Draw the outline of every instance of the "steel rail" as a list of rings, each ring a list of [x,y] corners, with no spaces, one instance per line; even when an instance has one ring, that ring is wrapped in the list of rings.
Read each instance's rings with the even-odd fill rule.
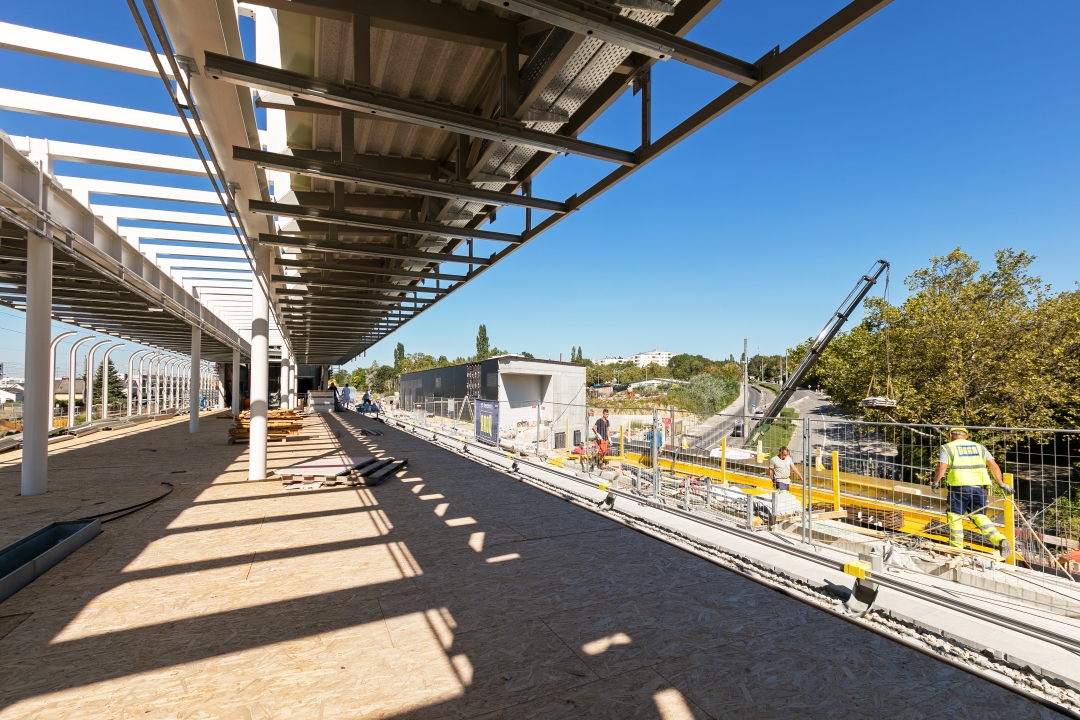
[[[873,575],[871,580],[880,585],[957,611],[974,618],[987,621],[1002,627],[1057,646],[1074,653],[1080,654],[1080,639],[1058,633],[979,607],[958,600],[884,575]],[[630,502],[650,507],[723,531],[788,554],[793,554],[834,571],[843,571],[844,563],[824,558],[810,550],[777,541],[738,526],[734,521],[730,524],[658,502],[649,497],[614,489],[609,492]],[[573,475],[564,475],[552,469],[515,457],[515,463],[528,466],[547,473],[553,473],[563,480],[569,480],[595,489],[596,484]],[[429,428],[422,428],[424,432],[449,438],[467,445],[472,449],[491,453],[503,459],[505,454],[478,444],[469,442]],[[395,419],[395,421],[421,428],[406,420]]]

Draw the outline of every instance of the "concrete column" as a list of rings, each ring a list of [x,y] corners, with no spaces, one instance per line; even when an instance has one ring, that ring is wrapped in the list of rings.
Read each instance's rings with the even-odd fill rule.
[[[240,411],[241,398],[240,389],[240,353],[238,349],[233,349],[232,356],[232,385],[231,410],[234,417],[238,415]]]
[[[262,480],[266,479],[267,449],[267,431],[269,355],[269,300],[256,283],[252,298],[252,317],[250,391],[249,480]],[[255,249],[256,273],[268,281],[271,274],[272,248],[267,245],[260,245]]]
[[[23,446],[21,477],[21,494],[25,496],[43,494],[47,489],[47,458],[49,426],[51,422],[52,394],[52,380],[49,376],[49,362],[41,362],[49,354],[51,337],[52,275],[53,246],[51,241],[33,233],[27,233],[27,275],[24,366],[25,370]]]
[[[190,382],[193,387],[201,387],[201,330],[197,327],[193,327],[191,337],[191,367]],[[199,403],[198,398],[192,398],[189,402],[189,433],[197,433],[199,429]]]
[[[69,385],[68,410],[68,427],[74,427],[75,411],[75,383],[77,378],[76,371],[77,362],[76,357],[76,351],[79,346],[93,339],[93,336],[78,339],[74,342],[69,350],[69,371],[68,375]]]
[[[102,405],[102,418],[105,419],[108,415],[108,394],[109,380],[108,365],[109,357],[113,351],[123,346],[121,343],[110,347],[105,351],[102,362],[103,372]]]

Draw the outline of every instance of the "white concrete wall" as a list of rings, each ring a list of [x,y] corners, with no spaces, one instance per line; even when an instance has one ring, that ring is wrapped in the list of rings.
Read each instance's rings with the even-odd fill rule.
[[[586,367],[579,365],[532,361],[526,359],[506,358],[499,361],[500,428],[515,428],[519,422],[535,424],[537,418],[536,399],[541,398],[540,419],[548,431],[541,430],[541,446],[550,449],[554,446],[554,432],[565,431],[569,428],[568,443],[572,443],[574,430],[579,428],[586,437],[587,417],[585,387]]]

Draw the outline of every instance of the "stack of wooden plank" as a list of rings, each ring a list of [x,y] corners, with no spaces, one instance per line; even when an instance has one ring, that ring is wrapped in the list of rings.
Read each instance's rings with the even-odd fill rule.
[[[375,486],[405,468],[409,459],[362,457],[329,457],[305,462],[297,465],[277,470],[277,475],[281,477],[283,486],[305,489],[312,489],[324,486],[346,485],[355,486]]]
[[[289,437],[297,437],[303,426],[302,416],[290,409],[278,409],[268,411],[268,440],[279,440],[283,442]],[[229,428],[229,444],[250,439],[250,411],[244,411],[239,414],[234,425]]]

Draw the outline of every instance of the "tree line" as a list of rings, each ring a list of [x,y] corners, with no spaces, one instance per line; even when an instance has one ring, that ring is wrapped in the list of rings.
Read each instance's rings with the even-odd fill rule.
[[[880,297],[865,301],[866,316],[858,325],[836,336],[805,382],[821,384],[839,408],[874,419],[907,422],[990,426],[1075,428],[1080,417],[1080,290],[1056,292],[1029,271],[1034,256],[1006,248],[995,253],[993,268],[984,271],[972,257],[957,248],[947,255],[932,257],[929,266],[915,271],[904,280],[911,295],[900,305],[892,305]],[[863,411],[861,401],[866,397],[888,394],[898,402],[894,409]],[[805,353],[809,340],[792,351],[793,364]]]

